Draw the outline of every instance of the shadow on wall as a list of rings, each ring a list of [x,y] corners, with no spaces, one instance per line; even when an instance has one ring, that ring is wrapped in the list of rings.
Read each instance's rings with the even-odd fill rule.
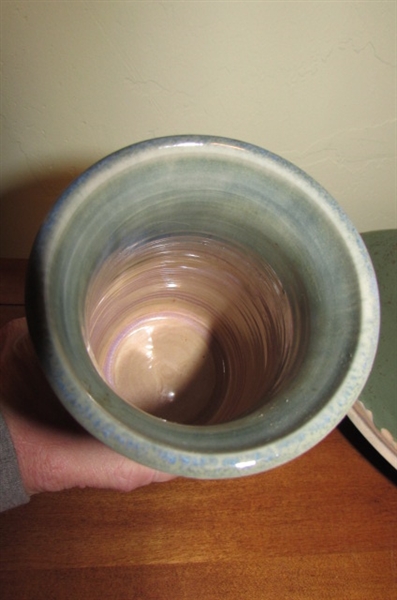
[[[27,258],[29,254],[36,235],[45,217],[57,199],[66,187],[92,163],[87,162],[79,165],[68,165],[29,179],[25,179],[17,185],[8,188],[0,197],[0,256],[10,258]]]

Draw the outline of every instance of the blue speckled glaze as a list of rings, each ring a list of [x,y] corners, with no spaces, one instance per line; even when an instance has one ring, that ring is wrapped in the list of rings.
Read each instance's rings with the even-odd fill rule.
[[[44,224],[32,250],[27,281],[27,313],[30,332],[45,373],[63,404],[89,432],[122,454],[151,467],[189,477],[206,478],[236,477],[264,471],[285,463],[313,447],[341,421],[359,395],[369,375],[376,351],[379,329],[379,299],[373,267],[360,236],[335,200],[317,183],[291,163],[263,149],[234,140],[205,136],[179,136],[146,141],[123,149],[100,161],[77,179],[60,198]],[[244,245],[264,257],[291,290],[298,282],[309,308],[310,338],[299,372],[277,395],[247,416],[224,424],[209,426],[182,425],[156,418],[123,402],[102,380],[92,363],[84,339],[84,302],[91,277],[111,253],[142,241],[180,233],[212,236]]]

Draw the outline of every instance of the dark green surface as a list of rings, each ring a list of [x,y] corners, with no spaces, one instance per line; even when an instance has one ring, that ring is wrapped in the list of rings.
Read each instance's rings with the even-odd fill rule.
[[[378,281],[381,305],[381,329],[378,350],[373,369],[360,398],[364,405],[373,413],[374,423],[379,430],[385,428],[392,434],[394,439],[397,440],[397,229],[363,233],[362,237],[372,258]]]

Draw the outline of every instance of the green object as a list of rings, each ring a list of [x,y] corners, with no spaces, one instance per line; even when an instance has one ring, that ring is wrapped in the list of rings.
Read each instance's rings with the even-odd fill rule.
[[[379,344],[377,353],[373,368],[367,383],[361,394],[360,399],[364,406],[372,412],[374,423],[379,430],[386,429],[391,433],[395,441],[397,440],[397,229],[369,232],[361,234],[372,259],[378,282],[381,307],[381,324]]]
[[[32,251],[28,270],[26,306],[30,332],[43,369],[60,400],[83,427],[115,450],[143,464],[187,477],[210,478],[237,477],[264,471],[294,459],[323,439],[345,416],[360,395],[367,380],[376,351],[379,326],[379,305],[375,273],[360,235],[332,197],[314,180],[287,161],[265,150],[242,142],[209,136],[179,136],[142,142],[109,155],[80,176],[62,195],[44,223]],[[124,401],[101,377],[90,355],[86,336],[87,294],[93,277],[111,256],[123,259],[145,243],[175,236],[196,236],[242,247],[270,265],[293,301],[299,340],[299,358],[284,384],[270,397],[264,396],[252,412],[234,420],[214,425],[184,425],[154,416]],[[226,305],[237,306],[225,284],[223,292]],[[238,382],[257,377],[246,370]],[[152,352],[144,344],[141,352]],[[207,339],[215,339],[211,329]]]

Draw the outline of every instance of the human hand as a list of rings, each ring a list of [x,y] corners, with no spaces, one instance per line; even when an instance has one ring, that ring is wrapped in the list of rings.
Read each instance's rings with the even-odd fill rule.
[[[89,487],[113,489],[126,492],[150,483],[171,480],[174,476],[156,471],[136,463],[115,452],[91,436],[79,426],[64,408],[54,394],[41,370],[30,340],[25,319],[17,319],[6,324],[0,331],[0,408],[8,427],[14,444],[25,489],[29,495],[45,491],[57,491],[74,487]]]

